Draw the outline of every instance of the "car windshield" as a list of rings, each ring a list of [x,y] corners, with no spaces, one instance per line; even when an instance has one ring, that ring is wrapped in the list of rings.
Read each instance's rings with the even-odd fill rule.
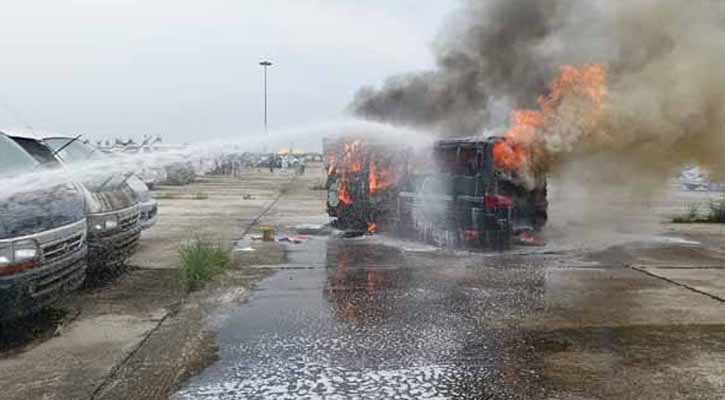
[[[0,175],[4,176],[18,173],[24,171],[29,171],[35,168],[39,164],[19,146],[6,136],[0,134]]]
[[[60,159],[70,165],[82,170],[84,162],[102,160],[109,161],[110,157],[93,147],[77,140],[73,142],[73,138],[50,138],[45,140],[48,146],[54,151],[61,149],[57,154]],[[110,169],[104,169],[93,173],[89,170],[84,170],[84,184],[93,191],[110,190],[115,190],[126,181],[127,175]]]
[[[49,147],[55,152],[61,149],[58,155],[62,160],[70,164],[82,163],[91,160],[99,160],[104,158],[102,154],[94,148],[73,138],[50,138],[45,140]]]

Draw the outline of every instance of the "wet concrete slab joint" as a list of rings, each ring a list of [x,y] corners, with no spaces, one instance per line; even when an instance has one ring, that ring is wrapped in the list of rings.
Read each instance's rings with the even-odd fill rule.
[[[668,266],[649,266],[637,265],[632,267],[634,268],[690,290],[707,296],[715,300],[725,304],[725,267],[713,266],[703,268]]]
[[[546,289],[546,311],[525,323],[534,327],[550,329],[596,326],[718,324],[725,323],[725,313],[722,312],[721,305],[709,298],[653,276],[648,275],[632,269],[604,269],[568,270],[557,269],[547,270]]]

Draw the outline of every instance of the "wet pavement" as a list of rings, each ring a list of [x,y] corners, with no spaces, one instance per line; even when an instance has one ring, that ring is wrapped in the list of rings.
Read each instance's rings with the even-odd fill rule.
[[[649,241],[617,246],[596,253],[557,249],[556,245],[537,250],[522,249],[502,254],[454,252],[379,237],[354,239],[314,238],[302,245],[289,245],[286,263],[260,284],[248,301],[214,317],[211,322],[218,334],[219,360],[186,383],[175,397],[179,399],[659,399],[722,399],[725,395],[725,303],[716,296],[712,285],[691,287],[684,283],[671,281],[630,262],[647,260],[651,266],[687,253],[691,262],[708,261],[708,271],[719,272],[713,253],[698,244],[652,236]],[[707,258],[691,256],[696,250]]]
[[[261,283],[249,302],[223,317],[219,327],[220,360],[188,383],[177,396],[182,399],[303,399],[311,398],[348,399],[427,399],[541,398],[547,391],[540,374],[541,361],[532,349],[532,339],[525,331],[518,329],[515,321],[543,307],[544,271],[540,260],[516,256],[516,265],[508,264],[506,259],[492,258],[489,264],[479,256],[474,263],[467,257],[454,256],[440,252],[405,252],[398,248],[374,244],[365,239],[352,240],[316,238],[288,254],[290,262],[277,273]]]

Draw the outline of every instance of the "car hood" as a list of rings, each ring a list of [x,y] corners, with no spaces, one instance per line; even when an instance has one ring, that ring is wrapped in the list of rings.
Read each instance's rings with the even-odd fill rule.
[[[91,191],[91,195],[101,208],[96,212],[103,213],[111,212],[128,208],[138,204],[139,200],[130,188],[126,186],[127,187],[115,188],[111,190],[106,190],[98,192]]]
[[[106,213],[124,209],[136,205],[140,201],[137,195],[124,178],[117,174],[112,177],[111,175],[83,179],[83,184],[90,193],[96,205],[88,212],[93,213]]]
[[[73,184],[69,182],[51,188],[18,193],[8,198],[0,199],[0,239],[6,239],[34,234],[64,226],[82,220],[85,215],[84,206],[85,202],[81,191]]]

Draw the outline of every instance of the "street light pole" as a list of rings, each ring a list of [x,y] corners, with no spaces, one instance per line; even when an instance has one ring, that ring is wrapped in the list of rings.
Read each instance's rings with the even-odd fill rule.
[[[268,137],[269,136],[268,125],[268,106],[267,83],[267,68],[273,65],[270,61],[265,61],[259,62],[259,65],[263,66],[264,70],[264,119],[265,131]]]

